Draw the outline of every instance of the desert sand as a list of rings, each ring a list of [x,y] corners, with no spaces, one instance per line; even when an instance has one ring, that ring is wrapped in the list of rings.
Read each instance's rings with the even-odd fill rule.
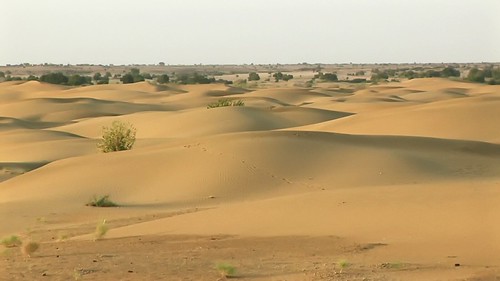
[[[146,82],[124,85],[99,85],[73,88],[34,82],[0,82],[0,236],[17,235],[40,243],[40,249],[27,259],[17,248],[0,248],[0,280],[219,280],[216,263],[226,262],[237,268],[236,280],[499,280],[500,269],[500,87],[434,78],[427,78],[354,88],[341,84],[309,88],[291,87],[244,89],[223,85],[153,85]],[[95,145],[105,127],[115,120],[130,122],[137,130],[137,142],[132,150],[105,154],[98,151]],[[95,195],[107,195],[120,206],[116,208],[92,208],[84,205]],[[221,98],[242,99],[246,106],[206,109],[208,104]],[[102,239],[95,241],[93,233],[97,223],[105,218],[111,228]]]

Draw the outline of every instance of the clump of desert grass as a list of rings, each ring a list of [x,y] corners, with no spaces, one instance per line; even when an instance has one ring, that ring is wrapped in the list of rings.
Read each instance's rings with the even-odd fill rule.
[[[350,267],[350,263],[347,260],[343,259],[337,262],[337,264],[340,268],[340,271],[337,273],[341,274],[345,268],[346,269],[349,265]]]
[[[0,244],[7,248],[9,248],[18,247],[22,245],[22,240],[16,235],[11,235],[5,237],[0,240]]]
[[[99,207],[117,207],[118,205],[114,202],[110,200],[110,196],[108,195],[104,195],[100,196],[93,196],[93,198],[86,203],[86,206]]]
[[[236,271],[235,265],[234,267],[233,265],[226,263],[218,263],[216,266],[216,268],[223,278],[231,278],[235,277]]]
[[[103,220],[97,224],[94,235],[94,241],[100,240],[101,239],[105,236],[109,229],[109,227],[105,219]]]
[[[241,100],[236,100],[232,101],[228,99],[221,99],[216,102],[208,104],[207,107],[208,109],[220,107],[237,106],[243,106],[245,105],[243,101]]]
[[[21,249],[21,253],[26,256],[29,257],[31,257],[33,253],[39,249],[40,245],[38,242],[30,241],[26,241],[22,244]]]

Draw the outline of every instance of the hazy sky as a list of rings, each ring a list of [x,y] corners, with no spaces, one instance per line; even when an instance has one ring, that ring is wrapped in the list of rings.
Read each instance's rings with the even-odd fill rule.
[[[269,0],[106,0],[0,0],[0,65],[24,63],[82,63],[109,64],[156,63],[162,61],[169,64],[286,63],[317,62],[327,63],[422,62],[463,62],[500,61],[500,0]]]

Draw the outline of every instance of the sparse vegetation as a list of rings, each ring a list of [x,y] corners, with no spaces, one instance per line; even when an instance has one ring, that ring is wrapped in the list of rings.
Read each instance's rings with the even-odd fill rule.
[[[99,141],[97,145],[100,150],[105,153],[119,151],[128,150],[132,149],[135,142],[136,136],[136,130],[131,124],[118,121],[114,121],[110,127],[103,127],[103,136]]]
[[[107,224],[105,219],[103,220],[97,224],[94,235],[95,235],[94,239],[97,240],[101,239],[105,236],[109,229],[109,227]]]
[[[340,273],[342,273],[344,269],[346,269],[350,264],[347,260],[343,259],[337,262],[337,264],[340,268],[339,274]]]
[[[22,242],[18,235],[11,235],[6,237],[5,237],[0,240],[0,244],[7,248],[18,247],[22,245]]]
[[[26,242],[22,244],[21,250],[22,254],[28,257],[31,257],[32,254],[39,249],[40,244],[38,242],[30,241],[26,241]]]
[[[224,278],[228,278],[235,277],[236,272],[236,268],[232,265],[227,263],[220,263],[216,265],[216,268],[222,276]]]
[[[101,196],[93,196],[93,197],[86,205],[86,206],[99,207],[117,207],[118,205],[114,202],[109,199],[109,195],[103,195]]]
[[[243,101],[241,100],[236,100],[232,101],[228,99],[221,99],[216,102],[212,103],[207,106],[208,109],[220,107],[235,106],[243,106],[245,105]]]
[[[234,81],[233,85],[236,87],[244,88],[248,87],[247,80],[245,79],[239,79],[235,81]]]

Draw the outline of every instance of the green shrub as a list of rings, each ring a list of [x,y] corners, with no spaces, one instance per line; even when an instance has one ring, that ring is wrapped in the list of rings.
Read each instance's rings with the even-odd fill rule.
[[[213,108],[221,107],[234,106],[243,106],[245,105],[243,101],[242,100],[232,101],[228,99],[221,99],[216,102],[212,103],[207,106],[208,109]]]
[[[114,121],[110,127],[103,127],[103,136],[99,141],[97,145],[100,150],[105,153],[110,152],[128,150],[132,149],[135,142],[136,130],[131,124],[118,121]]]
[[[20,239],[17,235],[12,235],[5,237],[0,240],[0,244],[8,248],[21,246],[22,245],[22,241]]]
[[[86,206],[99,207],[117,207],[118,205],[114,202],[109,199],[109,195],[105,195],[101,196],[94,196],[86,205]]]
[[[220,263],[216,265],[216,268],[222,276],[222,277],[227,278],[234,277],[234,276],[236,273],[236,269],[233,265],[226,263]]]

